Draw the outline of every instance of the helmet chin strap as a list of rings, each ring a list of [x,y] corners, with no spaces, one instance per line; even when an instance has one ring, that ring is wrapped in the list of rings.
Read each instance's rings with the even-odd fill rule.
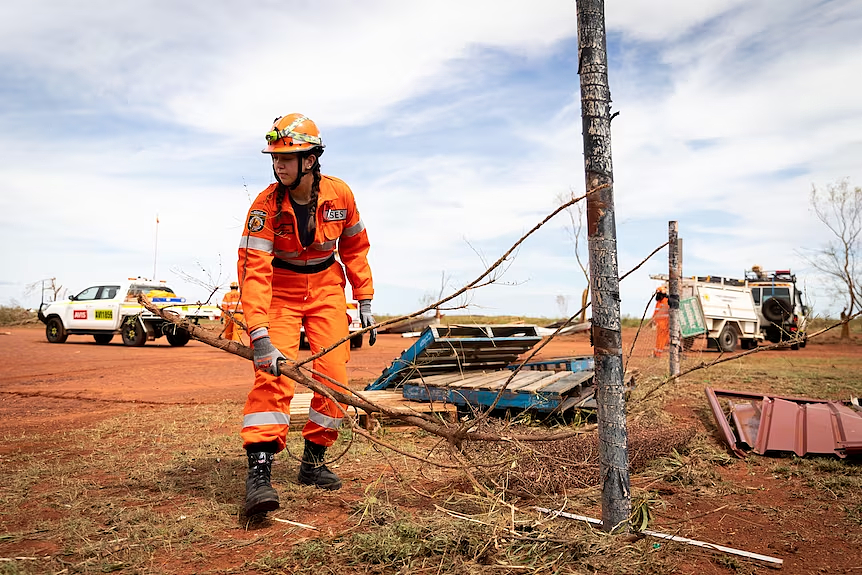
[[[273,167],[273,171],[276,181],[281,184],[286,186],[291,191],[296,190],[300,184],[301,181],[304,176],[313,172],[316,167],[319,166],[319,157],[315,154],[315,162],[310,171],[306,172],[302,170],[303,159],[308,155],[302,154],[297,156],[298,160],[297,171],[297,175],[294,181],[290,184],[286,184],[281,180]]]

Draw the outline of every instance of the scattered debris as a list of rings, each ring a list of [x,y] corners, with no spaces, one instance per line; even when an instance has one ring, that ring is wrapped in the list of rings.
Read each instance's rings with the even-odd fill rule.
[[[740,458],[745,458],[747,454],[742,448],[742,443],[759,455],[764,455],[768,452],[791,452],[800,457],[809,454],[833,454],[845,459],[848,455],[862,455],[862,411],[854,403],[807,398],[789,397],[748,392],[714,389],[706,386],[705,391],[714,416],[731,450]],[[727,414],[722,406],[721,399],[726,401]],[[732,420],[736,433],[730,426]]]
[[[635,531],[638,534],[691,545],[714,551],[719,551],[725,553],[765,562],[773,566],[779,567],[783,565],[783,560],[775,557],[749,552],[729,547],[649,530]],[[598,519],[568,513],[540,507],[532,508],[542,513],[563,517],[574,520],[583,521],[601,527],[603,522]]]

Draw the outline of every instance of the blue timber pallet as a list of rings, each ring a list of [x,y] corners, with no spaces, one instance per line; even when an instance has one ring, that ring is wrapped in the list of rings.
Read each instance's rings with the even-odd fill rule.
[[[569,371],[573,372],[589,370],[594,370],[594,356],[576,356],[572,357],[559,358],[525,363],[520,370],[553,371]],[[517,369],[519,364],[515,363],[507,367],[512,370]]]
[[[593,407],[594,374],[592,370],[576,371],[522,371],[515,374],[508,370],[501,370],[496,372],[472,374],[445,374],[408,380],[403,383],[403,394],[406,399],[417,401],[428,401],[480,408],[491,406],[502,388],[506,386],[497,403],[497,408],[504,409],[535,410],[541,412],[563,411],[575,407]]]
[[[408,379],[446,373],[468,373],[478,370],[493,371],[505,369],[521,355],[536,345],[542,338],[536,332],[535,326],[514,325],[484,325],[480,326],[430,326],[425,328],[416,342],[388,367],[384,369],[380,377],[364,389],[369,390],[381,390],[396,386]]]

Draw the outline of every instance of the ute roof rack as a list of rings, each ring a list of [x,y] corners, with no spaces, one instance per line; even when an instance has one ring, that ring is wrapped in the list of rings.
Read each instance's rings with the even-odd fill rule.
[[[788,269],[784,270],[775,270],[771,271],[759,270],[746,270],[745,274],[748,281],[767,282],[790,282],[795,283],[797,277]]]

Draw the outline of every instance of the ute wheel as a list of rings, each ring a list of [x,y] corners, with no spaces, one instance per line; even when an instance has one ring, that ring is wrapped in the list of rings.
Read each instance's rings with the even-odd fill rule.
[[[49,343],[64,343],[67,339],[68,335],[66,332],[61,320],[56,317],[51,317],[46,324],[46,337]]]
[[[717,339],[718,346],[721,351],[724,352],[730,353],[736,350],[738,339],[737,332],[730,324],[726,324],[720,333]]]
[[[350,342],[350,349],[357,349],[362,348],[364,341],[364,334],[361,334],[358,336],[351,337]]]
[[[147,338],[147,332],[141,322],[134,318],[124,321],[121,330],[121,334],[123,342],[126,346],[139,347],[145,345]]]
[[[780,323],[791,316],[793,307],[789,299],[782,297],[771,297],[764,302],[761,310],[764,317],[768,320],[775,323]]]
[[[94,339],[97,344],[101,345],[105,345],[111,342],[115,334],[110,333],[108,334],[94,334]]]
[[[170,345],[178,347],[186,345],[190,340],[190,334],[187,330],[180,328],[175,328],[171,331],[166,332],[165,335]]]
[[[799,343],[799,347],[801,348],[805,348],[807,344],[807,337],[803,337],[802,341]]]

